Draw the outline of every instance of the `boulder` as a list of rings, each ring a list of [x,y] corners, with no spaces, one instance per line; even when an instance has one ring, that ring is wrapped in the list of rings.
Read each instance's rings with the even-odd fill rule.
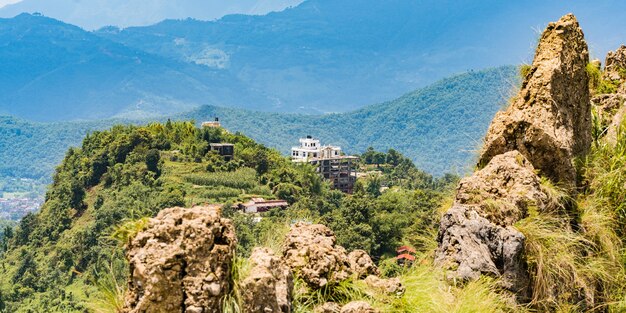
[[[155,218],[150,219],[147,229],[138,233],[128,244],[126,255],[129,261],[130,274],[123,312],[180,312],[195,313],[222,312],[222,300],[230,291],[230,274],[236,244],[235,229],[229,220],[221,218],[219,207],[199,207],[183,208],[177,207],[162,210]]]
[[[242,292],[244,312],[277,312],[290,313],[292,310],[292,305],[293,277],[288,266],[268,248],[255,248],[250,256],[251,269],[249,275],[242,281]]]
[[[587,43],[576,19],[571,13],[556,22],[550,23],[542,35],[529,73],[525,77],[520,91],[506,111],[498,113],[490,126],[485,139],[485,144],[479,159],[479,166],[487,164],[494,157],[509,151],[517,150],[527,158],[535,168],[555,182],[561,182],[566,185],[575,185],[576,173],[572,160],[587,153],[591,143],[591,117],[590,98],[586,68],[589,59]]]
[[[348,254],[348,262],[349,260],[351,270],[359,279],[367,277],[369,275],[379,275],[379,271],[376,265],[372,260],[366,251],[362,250],[354,250]]]
[[[347,304],[342,307],[340,313],[378,313],[379,311],[375,309],[368,303],[364,301],[354,301]]]
[[[523,297],[526,293],[530,282],[523,257],[525,236],[512,226],[503,227],[483,217],[473,208],[456,204],[441,218],[438,240],[439,245],[436,251],[435,264],[448,270],[447,277],[456,280],[465,281],[478,279],[482,274],[501,278],[501,286]]]
[[[322,305],[315,308],[313,312],[316,313],[340,313],[342,307],[338,304],[333,302],[327,302]]]
[[[545,209],[547,201],[547,195],[541,190],[540,179],[535,173],[535,169],[525,157],[517,151],[510,151],[503,154],[496,156],[482,169],[477,171],[471,176],[461,180],[458,187],[456,197],[456,203],[472,209],[480,215],[495,224],[502,226],[510,226],[526,216],[528,208],[532,206],[539,210]]]
[[[336,239],[333,232],[324,225],[316,224],[308,224],[299,222],[292,226],[285,239],[283,251],[283,258],[288,266],[304,280],[311,287],[316,288],[320,288],[328,284],[333,284],[347,279],[352,273],[345,248],[336,244]]]
[[[615,81],[622,81],[626,80],[626,45],[621,45],[616,51],[612,51],[608,52],[605,62],[605,67],[603,75],[604,79]]]
[[[396,277],[386,279],[373,275],[369,275],[363,280],[367,285],[372,288],[379,292],[390,294],[400,295],[404,293],[405,288],[400,281],[400,279]]]

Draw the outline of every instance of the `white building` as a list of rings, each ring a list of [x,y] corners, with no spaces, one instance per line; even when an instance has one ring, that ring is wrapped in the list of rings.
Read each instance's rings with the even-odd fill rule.
[[[292,147],[292,151],[291,155],[294,162],[308,162],[315,159],[322,159],[333,158],[341,155],[341,147],[335,146],[323,146],[320,144],[320,140],[312,138],[311,136],[306,136],[308,137],[299,139],[300,145],[299,147]]]

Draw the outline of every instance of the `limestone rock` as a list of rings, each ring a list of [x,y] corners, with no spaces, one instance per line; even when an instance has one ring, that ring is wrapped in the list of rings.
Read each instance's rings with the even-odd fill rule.
[[[529,280],[525,264],[523,260],[524,243],[525,239],[524,235],[511,226],[506,227],[500,226],[486,219],[473,209],[466,206],[456,204],[442,218],[438,238],[439,245],[435,257],[435,263],[449,270],[447,277],[464,281],[478,279],[483,274],[501,278],[503,287],[519,294],[525,294]]]
[[[378,291],[390,294],[400,295],[404,293],[405,287],[401,284],[400,279],[396,277],[386,279],[373,275],[371,275],[366,277],[364,281],[368,286],[377,290]]]
[[[354,250],[348,254],[348,258],[350,265],[351,271],[359,278],[364,278],[370,275],[379,275],[379,270],[366,251],[362,250]]]
[[[617,81],[621,81],[626,80],[626,77],[624,77],[624,72],[626,69],[626,46],[623,45],[615,51],[608,52],[605,63],[605,69],[603,74],[603,78],[609,80]]]
[[[626,109],[624,105],[626,102],[626,94],[620,92],[613,94],[601,94],[596,96],[592,99],[592,103],[596,106],[599,120],[603,128],[606,127],[606,132],[605,136],[609,142],[615,142],[617,135],[617,131],[623,119]]]
[[[333,302],[327,302],[322,305],[317,307],[314,309],[314,313],[340,313],[342,307],[338,304]]]
[[[588,153],[591,142],[591,119],[590,98],[586,68],[589,59],[587,43],[575,17],[570,14],[563,17],[557,22],[550,23],[542,35],[529,74],[525,77],[520,91],[506,111],[498,113],[490,126],[486,136],[484,149],[481,154],[479,164],[486,164],[494,157],[507,151],[518,150],[545,176],[556,182],[561,182],[568,185],[575,185],[576,172],[571,159]]]
[[[353,301],[343,306],[340,312],[341,313],[378,313],[379,311],[375,309],[368,303],[364,301]]]
[[[293,271],[298,273],[303,280],[312,287],[319,288],[331,283],[339,282],[348,278],[352,273],[346,252],[344,248],[336,244],[336,239],[332,231],[324,225],[299,222],[293,225],[286,237],[283,252],[283,258],[288,265]]]
[[[548,198],[541,190],[540,181],[532,165],[526,158],[517,151],[511,151],[494,157],[485,168],[476,171],[472,176],[462,179],[457,189],[456,202],[475,211],[480,215],[495,224],[503,226],[510,226],[526,216],[528,207],[533,206],[540,210],[544,209]]]
[[[228,220],[221,218],[218,207],[205,207],[183,208],[176,207],[163,210],[154,218],[149,221],[148,228],[137,235],[127,246],[127,256],[131,273],[123,312],[184,312],[192,313],[222,312],[222,299],[230,290],[229,282],[236,241],[234,225]]]
[[[250,274],[246,277],[242,283],[244,312],[278,312],[288,313],[292,311],[292,304],[293,276],[288,266],[268,248],[255,248],[250,256],[251,266]]]

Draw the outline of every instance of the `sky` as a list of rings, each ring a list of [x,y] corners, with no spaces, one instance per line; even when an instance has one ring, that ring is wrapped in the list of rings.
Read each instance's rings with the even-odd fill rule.
[[[228,14],[240,13],[245,14],[264,14],[274,11],[281,11],[288,7],[300,4],[304,0],[161,0],[0,0],[0,17],[10,18],[24,12],[31,13],[35,12],[76,25],[88,30],[92,30],[111,25],[123,28],[131,26],[142,26],[154,24],[165,19],[182,19],[190,17],[201,20],[212,20],[220,18]]]
[[[20,0],[0,0],[0,8],[6,6],[6,5],[16,3],[22,1]]]

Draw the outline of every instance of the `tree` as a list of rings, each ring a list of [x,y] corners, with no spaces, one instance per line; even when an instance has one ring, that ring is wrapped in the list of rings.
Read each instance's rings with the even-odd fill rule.
[[[153,172],[157,174],[158,177],[160,174],[159,168],[160,154],[158,150],[156,149],[152,149],[147,152],[145,160],[146,164],[148,170]]]

